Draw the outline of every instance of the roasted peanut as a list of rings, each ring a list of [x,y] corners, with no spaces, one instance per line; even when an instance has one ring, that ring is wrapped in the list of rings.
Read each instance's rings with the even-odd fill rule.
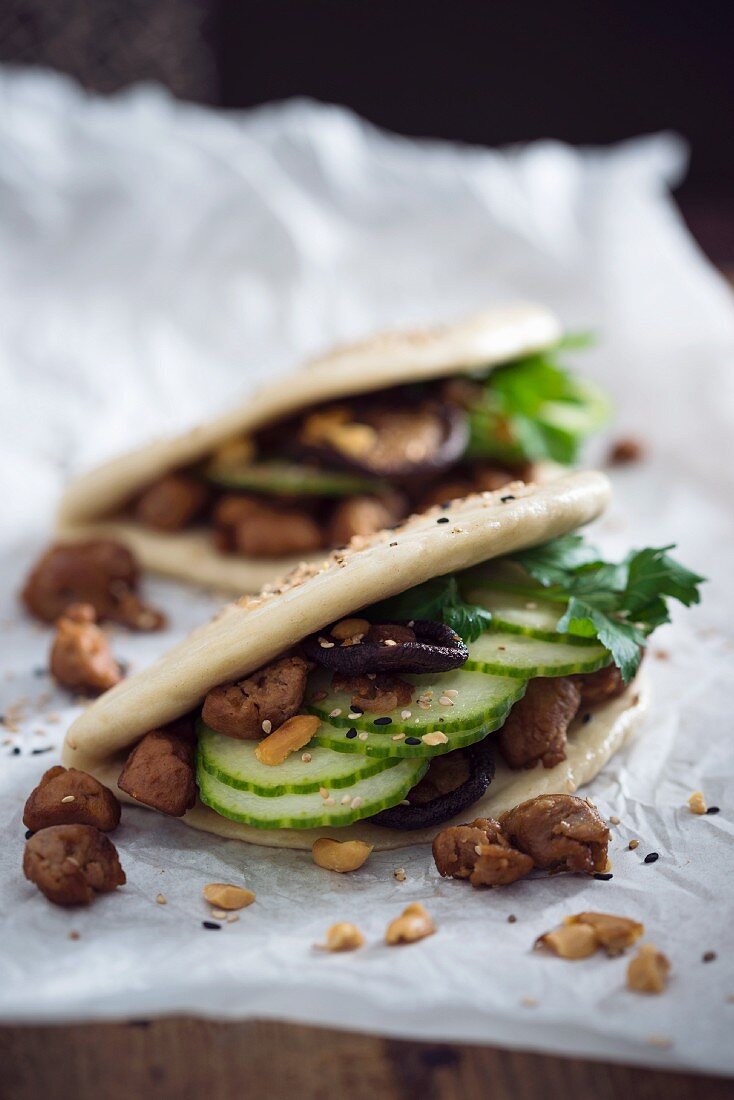
[[[235,885],[222,883],[207,884],[203,889],[203,896],[206,901],[217,908],[228,911],[239,910],[252,904],[257,896],[252,891]]]
[[[659,994],[664,991],[670,970],[670,963],[666,956],[651,944],[643,944],[630,962],[627,969],[627,985],[630,990],[652,994]]]
[[[644,925],[629,918],[609,914],[593,912],[583,912],[564,919],[564,926],[587,925],[594,929],[599,946],[611,957],[621,954],[638,940],[644,932]]]
[[[341,641],[366,635],[370,628],[370,624],[366,619],[353,618],[349,618],[340,621],[331,628],[330,632],[331,636]]]
[[[326,941],[324,945],[319,945],[322,949],[334,952],[355,950],[363,946],[365,941],[361,931],[351,922],[338,922],[330,927],[326,935]]]
[[[341,842],[327,838],[321,838],[314,842],[312,848],[312,856],[314,861],[318,866],[333,871],[342,873],[356,870],[364,864],[373,850],[373,846],[357,840]]]
[[[321,724],[321,720],[317,716],[305,715],[296,715],[286,721],[257,745],[255,752],[257,759],[264,764],[274,766],[282,763],[292,752],[302,748],[310,741]]]
[[[560,957],[568,959],[577,959],[589,957],[594,954],[599,946],[599,942],[595,929],[589,925],[583,924],[565,924],[559,928],[545,934],[538,938],[535,947],[545,946]]]
[[[400,917],[394,919],[388,926],[385,939],[388,945],[394,945],[414,942],[435,933],[436,927],[431,917],[420,903],[411,903],[404,910]]]

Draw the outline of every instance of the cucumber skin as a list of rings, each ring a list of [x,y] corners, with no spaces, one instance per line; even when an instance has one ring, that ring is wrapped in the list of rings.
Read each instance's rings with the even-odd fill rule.
[[[238,814],[226,809],[216,800],[216,796],[207,795],[206,788],[207,773],[197,772],[197,782],[200,801],[222,817],[263,830],[273,830],[287,828],[302,829],[324,827],[342,827],[371,816],[381,810],[390,808],[398,804],[420,780],[425,774],[429,765],[427,760],[424,765],[409,777],[399,791],[394,792],[388,797],[369,802],[355,810],[339,804],[333,807],[324,807],[324,811],[334,811],[331,813],[323,812],[312,817],[295,819],[287,817],[276,820],[265,822],[246,814]]]
[[[363,766],[364,770],[325,780],[322,776],[305,782],[301,785],[287,784],[275,785],[267,788],[255,783],[238,779],[219,767],[207,758],[206,751],[199,739],[197,746],[196,765],[198,774],[203,771],[230,788],[247,792],[266,798],[290,794],[305,794],[318,792],[322,786],[335,790],[351,786],[357,781],[370,777],[398,764],[400,758],[393,754],[391,759],[381,758],[374,755],[372,761]],[[197,724],[197,733],[207,729],[200,718]],[[328,744],[322,747],[334,747]]]
[[[512,634],[535,638],[541,641],[556,642],[573,645],[588,646],[590,642],[589,638],[578,635],[558,632],[535,627],[527,626],[502,618],[502,612],[493,609],[489,609],[492,615],[492,622],[488,629],[491,632],[496,632]],[[473,584],[474,590],[485,588],[493,592],[507,591],[512,595],[512,586],[503,587],[499,584],[495,584],[479,579],[474,579]],[[480,606],[484,606],[480,601],[472,598],[472,590],[467,587],[462,590],[462,596],[470,603],[475,602]],[[559,621],[566,606],[559,606]],[[542,590],[539,590],[536,598],[542,600]]]
[[[589,674],[608,666],[611,662],[610,655],[606,652],[598,661],[586,664],[580,669],[578,664],[572,663],[554,667],[540,665],[533,667],[532,671],[522,668],[512,670],[492,662],[485,662],[469,658],[464,666],[467,670],[483,672],[495,675],[499,674],[527,681],[538,678],[556,678],[579,674]]]
[[[250,477],[245,470],[244,476],[235,470],[228,471],[211,468],[206,473],[206,480],[223,488],[262,495],[279,496],[340,497],[366,493],[374,494],[385,490],[385,483],[337,471],[324,471],[304,465],[300,473],[296,464],[292,467],[274,466],[269,470],[264,466],[254,468]]]
[[[510,708],[524,694],[525,686],[517,683],[502,701],[481,711],[476,717],[475,724],[467,725],[466,719],[451,719],[451,708],[442,708],[429,717],[426,711],[421,711],[421,721],[418,725],[412,720],[419,716],[414,703],[405,708],[413,710],[412,719],[403,720],[396,716],[389,726],[375,726],[375,719],[383,716],[375,712],[367,712],[354,718],[349,718],[349,696],[344,692],[345,699],[327,699],[319,703],[306,703],[305,709],[320,718],[325,723],[341,728],[353,728],[371,733],[389,734],[404,732],[407,736],[439,731],[450,733],[476,729],[481,726],[489,725],[499,718],[503,721]],[[335,717],[329,717],[335,706],[341,706],[342,714]],[[469,669],[465,663],[459,671],[477,672],[482,670]],[[506,676],[502,673],[501,678],[512,681],[519,678]],[[440,694],[440,688],[434,692],[434,698]],[[453,674],[446,673],[438,675],[448,676]]]
[[[507,718],[512,706],[508,706],[506,710],[488,722],[473,730],[459,730],[447,733],[448,743],[431,746],[424,744],[414,745],[406,744],[405,740],[393,741],[391,733],[378,733],[374,730],[369,733],[376,740],[361,742],[358,738],[348,739],[343,735],[343,729],[334,728],[334,734],[330,736],[327,732],[318,731],[312,740],[313,744],[330,748],[337,752],[355,753],[382,758],[404,759],[409,758],[423,758],[429,761],[433,758],[470,745],[482,740],[501,727]],[[526,687],[525,682],[515,701],[524,695]],[[393,727],[386,727],[389,732]],[[415,736],[420,736],[416,730]]]

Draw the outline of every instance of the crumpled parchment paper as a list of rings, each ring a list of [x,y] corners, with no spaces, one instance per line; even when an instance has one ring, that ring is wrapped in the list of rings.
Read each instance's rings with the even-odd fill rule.
[[[0,1019],[30,1021],[137,1017],[172,1011],[234,1017],[271,1016],[429,1039],[466,1040],[715,1072],[734,1071],[734,932],[734,768],[731,718],[734,370],[734,314],[730,292],[688,237],[667,192],[685,171],[686,149],[668,134],[582,154],[550,141],[501,153],[383,135],[342,109],[298,101],[231,116],[177,103],[150,87],[110,100],[91,100],[60,76],[0,70],[0,449],[3,484],[0,559],[3,580],[0,763]],[[358,875],[339,877],[315,867],[307,853],[278,852],[214,839],[140,809],[126,809],[116,839],[128,886],[82,911],[55,910],[21,877],[23,800],[56,753],[77,706],[51,685],[45,670],[49,631],[21,617],[15,598],[22,574],[46,539],[59,490],[68,474],[144,438],[191,422],[323,346],[387,324],[448,319],[492,301],[534,297],[557,308],[569,328],[593,328],[600,341],[578,364],[612,391],[617,407],[616,434],[636,434],[647,444],[646,462],[613,474],[617,498],[594,534],[610,554],[639,545],[678,542],[681,559],[710,577],[703,604],[657,634],[647,662],[656,701],[643,733],[597,778],[590,792],[605,815],[615,815],[612,881],[541,877],[488,893],[438,878],[426,848],[374,855]],[[536,936],[582,908],[609,911],[644,920],[647,936],[673,961],[672,981],[664,996],[646,997],[625,990],[626,958],[569,962],[532,952]],[[147,587],[172,618],[167,634],[138,637],[114,631],[115,651],[137,670],[217,608],[214,597],[158,580]],[[225,880],[244,883],[258,894],[256,903],[220,931],[204,930],[203,884]],[[411,900],[423,901],[439,925],[436,936],[402,949],[383,946],[385,925]],[[357,954],[333,956],[312,949],[337,918],[357,921],[369,945]],[[697,787],[721,812],[694,817],[685,803]]]

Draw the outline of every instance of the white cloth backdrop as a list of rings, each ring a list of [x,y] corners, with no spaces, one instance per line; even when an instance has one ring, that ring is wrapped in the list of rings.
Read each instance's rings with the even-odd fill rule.
[[[734,413],[734,316],[730,292],[690,240],[668,194],[685,172],[687,153],[682,141],[667,134],[582,153],[550,141],[500,152],[402,138],[378,132],[345,110],[300,100],[230,116],[180,104],[149,86],[111,100],[94,100],[57,75],[0,69],[0,401],[2,621],[1,704],[13,729],[0,732],[0,826],[0,1018],[57,1021],[187,1010],[226,1016],[276,1016],[420,1037],[479,1041],[722,1072],[734,1070],[733,866],[734,774],[731,745],[732,479],[730,455]],[[306,854],[280,853],[205,837],[141,810],[127,810],[116,838],[129,879],[125,889],[80,913],[53,909],[21,877],[22,804],[76,710],[43,673],[49,633],[20,616],[15,595],[22,573],[45,539],[61,485],[70,473],[135,442],[191,422],[333,341],[360,336],[376,326],[449,319],[493,301],[536,298],[556,308],[570,328],[593,328],[600,338],[582,365],[613,393],[620,432],[642,435],[650,451],[646,463],[614,475],[617,501],[595,534],[615,554],[631,544],[678,542],[682,558],[711,577],[703,607],[681,615],[659,637],[668,660],[649,659],[657,705],[644,733],[591,788],[603,812],[620,817],[612,849],[614,880],[538,879],[488,893],[438,879],[426,850],[379,855],[357,876],[338,878],[314,867]],[[647,999],[624,989],[625,960],[566,962],[532,953],[533,939],[568,913],[590,908],[636,916],[674,965],[666,994]],[[149,590],[172,615],[166,636],[114,635],[115,649],[137,669],[215,608],[213,598],[158,581]],[[228,878],[256,889],[258,902],[220,933],[203,931],[202,884]],[[436,937],[398,951],[380,945],[387,920],[416,898],[424,902],[440,925]],[[319,954],[310,947],[334,919],[356,919],[369,939],[368,949],[342,958]],[[689,792],[700,787],[722,813],[696,818],[684,808]],[[641,861],[651,849],[661,853],[653,866]],[[396,866],[406,867],[406,882],[393,881]]]

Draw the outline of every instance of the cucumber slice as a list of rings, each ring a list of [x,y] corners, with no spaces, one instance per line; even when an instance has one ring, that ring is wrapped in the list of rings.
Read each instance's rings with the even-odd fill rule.
[[[327,747],[308,747],[311,761],[303,762],[300,752],[294,753],[279,766],[271,766],[261,763],[254,754],[258,741],[240,741],[222,735],[198,720],[198,767],[230,787],[249,791],[262,797],[277,797],[285,794],[318,792],[322,787],[337,788],[352,786],[358,781],[393,766],[399,760],[356,755],[348,757]]]
[[[344,472],[327,470],[311,465],[277,460],[267,460],[231,468],[218,468],[211,464],[205,474],[209,481],[226,488],[271,495],[290,496],[348,496],[360,493],[378,493],[385,490],[384,484],[374,479]]]
[[[320,669],[310,675],[306,698],[308,711],[338,727],[353,727],[360,731],[372,731],[384,737],[399,732],[418,735],[439,730],[445,732],[476,729],[490,725],[498,715],[505,715],[511,706],[524,692],[524,685],[518,684],[515,673],[510,676],[488,676],[481,672],[468,672],[463,668],[445,673],[400,676],[416,688],[413,702],[405,708],[398,708],[384,715],[374,712],[358,715],[350,709],[350,693],[332,691],[331,686],[331,673]],[[430,698],[430,705],[420,705],[419,697]],[[327,693],[324,699],[313,699],[323,691]],[[441,705],[440,698],[451,699],[451,703]],[[448,691],[457,693],[450,696],[444,695]]]
[[[337,753],[350,754],[364,754],[371,758],[392,759],[429,759],[462,748],[482,740],[504,723],[510,710],[510,706],[504,711],[474,730],[444,730],[447,741],[436,745],[426,744],[421,738],[431,736],[417,726],[406,734],[392,732],[393,726],[387,727],[388,735],[379,732],[337,727],[324,722],[310,744],[327,747]],[[521,687],[520,695],[524,694],[525,682],[517,680],[517,684]]]
[[[238,790],[227,785],[200,767],[196,771],[201,801],[223,817],[263,829],[328,827],[347,825],[398,804],[424,775],[428,765],[428,761],[405,759],[369,778],[363,779],[346,789],[342,788],[335,791],[333,805],[328,804],[319,792],[281,795],[276,797],[263,797],[250,791]]]
[[[516,634],[488,632],[469,645],[469,658],[463,667],[493,674],[526,679],[541,677],[551,677],[593,672],[609,664],[612,657],[606,648],[598,644],[577,645],[554,641],[550,642]]]
[[[480,586],[462,589],[462,594],[467,601],[489,610],[492,614],[492,624],[489,630],[525,635],[545,641],[589,646],[589,639],[557,632],[557,625],[565,611],[565,605],[550,602],[524,594],[515,594],[510,591],[495,589],[490,586],[482,586],[480,581]]]

